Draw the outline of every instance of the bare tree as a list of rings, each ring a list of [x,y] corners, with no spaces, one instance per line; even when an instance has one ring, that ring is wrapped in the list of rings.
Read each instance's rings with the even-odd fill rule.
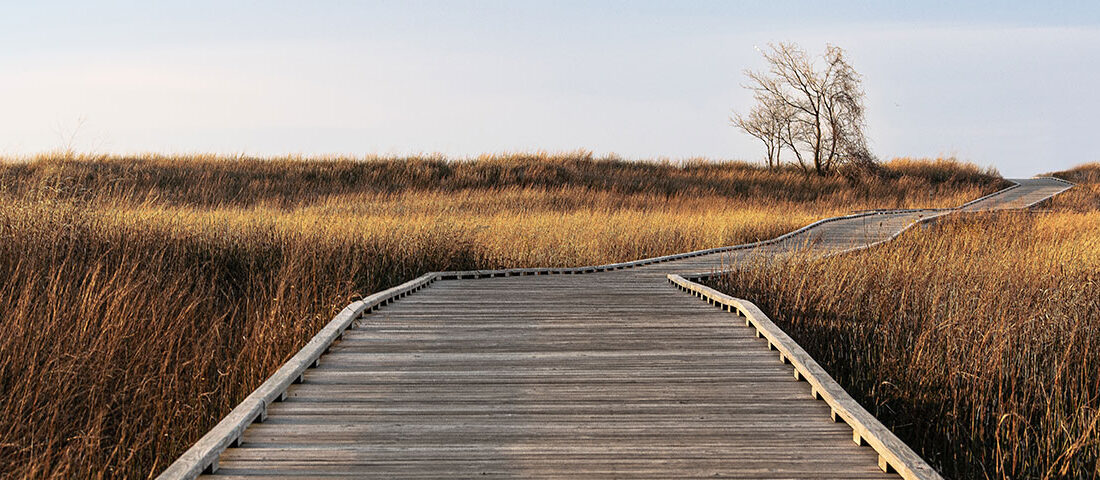
[[[811,58],[795,44],[779,43],[762,52],[769,65],[767,72],[745,71],[757,103],[746,118],[736,114],[733,123],[747,133],[764,141],[767,146],[769,166],[779,163],[783,148],[790,152],[794,161],[805,170],[824,175],[834,171],[838,166],[848,164],[871,165],[876,161],[865,144],[863,96],[859,75],[846,60],[842,49],[828,45],[822,58],[824,65],[819,68]]]
[[[863,98],[864,94],[861,85],[861,77],[845,59],[843,49],[828,44],[824,57],[828,73],[825,84],[824,104],[831,138],[828,143],[832,155],[826,168],[831,170],[837,166],[853,167],[858,171],[863,171],[874,167],[877,163],[867,144],[864,132],[865,127]]]
[[[747,115],[735,114],[731,117],[731,123],[750,135],[760,140],[765,146],[766,152],[765,163],[770,170],[780,167],[784,141],[785,129],[791,118],[791,110],[784,104],[757,97],[757,103]]]

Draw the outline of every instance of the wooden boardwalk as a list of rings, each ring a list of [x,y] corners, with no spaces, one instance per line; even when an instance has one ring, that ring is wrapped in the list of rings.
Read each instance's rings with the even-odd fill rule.
[[[425,281],[400,291],[396,301],[359,315],[332,345],[311,342],[320,357],[301,354],[289,363],[310,363],[288,373],[301,383],[258,390],[258,408],[247,401],[161,476],[187,479],[204,470],[209,478],[413,478],[469,477],[686,478],[898,478],[882,469],[883,453],[853,442],[853,426],[831,419],[838,406],[818,399],[823,384],[801,382],[769,347],[772,343],[729,313],[669,285],[667,274],[713,271],[752,255],[775,255],[804,247],[824,255],[888,240],[916,221],[948,213],[934,209],[865,215],[823,222],[773,243],[625,268],[621,265],[582,275],[530,270],[449,276],[489,276],[480,279]],[[1030,179],[964,208],[969,209],[1022,208],[1068,188],[1066,183],[1048,179]],[[913,474],[904,465],[890,465],[913,478],[936,478],[935,473]],[[902,446],[896,454],[914,456]],[[914,469],[926,468],[917,456]]]

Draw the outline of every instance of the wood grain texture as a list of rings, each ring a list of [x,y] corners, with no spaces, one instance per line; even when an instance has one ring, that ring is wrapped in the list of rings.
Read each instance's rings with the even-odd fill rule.
[[[864,213],[828,219],[770,241],[623,263],[565,269],[525,269],[434,273],[349,306],[304,349],[160,476],[164,479],[193,478],[204,470],[213,478],[377,478],[502,477],[663,478],[895,478],[894,469],[907,478],[938,478],[926,464],[845,396],[807,355],[746,302],[732,308],[748,315],[751,323],[729,311],[732,301],[714,292],[693,292],[705,302],[668,285],[668,274],[718,271],[756,255],[783,255],[802,248],[826,255],[887,241],[912,224],[957,210],[907,210]],[[1069,187],[1065,182],[1028,178],[1012,188],[965,205],[965,210],[1027,207]]]

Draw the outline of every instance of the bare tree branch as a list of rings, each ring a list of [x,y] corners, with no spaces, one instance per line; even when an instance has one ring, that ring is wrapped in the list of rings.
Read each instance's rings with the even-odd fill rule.
[[[746,70],[745,74],[750,82],[744,87],[753,90],[756,103],[747,116],[734,115],[730,121],[743,131],[761,140],[765,145],[767,166],[774,168],[782,162],[784,149],[793,155],[793,161],[805,170],[824,175],[834,172],[838,167],[852,165],[863,167],[873,166],[876,161],[868,149],[864,132],[864,109],[860,75],[848,64],[843,49],[829,44],[821,58],[824,64],[820,69],[806,53],[793,43],[771,44],[762,54],[770,66],[766,72]]]

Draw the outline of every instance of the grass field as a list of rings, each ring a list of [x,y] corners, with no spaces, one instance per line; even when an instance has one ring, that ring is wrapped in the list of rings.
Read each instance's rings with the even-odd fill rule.
[[[982,214],[949,217],[926,229],[912,229],[893,242],[871,250],[825,259],[798,258],[748,266],[715,282],[718,289],[756,302],[866,407],[950,478],[1095,478],[1100,475],[1100,281],[1100,164],[1088,164],[1056,175],[1080,185],[1052,201],[1042,212]]]
[[[513,155],[454,162],[436,158],[382,159],[235,159],[206,156],[121,158],[48,156],[0,162],[0,329],[0,474],[5,478],[146,478],[155,475],[227,412],[349,301],[433,270],[593,264],[626,260],[769,238],[823,217],[862,209],[922,206],[954,206],[1003,186],[1000,178],[966,164],[899,160],[887,164],[887,177],[852,182],[841,178],[806,176],[791,170],[772,172],[738,162],[629,162],[578,155]]]

